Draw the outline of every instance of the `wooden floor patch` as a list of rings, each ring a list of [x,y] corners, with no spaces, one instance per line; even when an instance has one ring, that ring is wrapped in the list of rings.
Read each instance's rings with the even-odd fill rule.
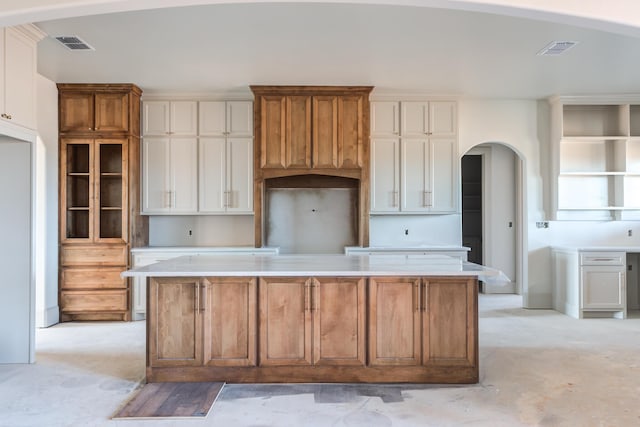
[[[205,418],[223,387],[224,382],[189,382],[187,383],[155,383],[145,384],[138,394],[123,407],[113,418],[147,418],[198,417]]]

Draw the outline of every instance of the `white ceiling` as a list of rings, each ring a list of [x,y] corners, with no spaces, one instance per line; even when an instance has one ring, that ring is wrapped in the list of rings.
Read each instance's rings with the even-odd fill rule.
[[[50,35],[78,35],[97,50],[84,52],[70,51],[51,38],[41,41],[38,50],[39,72],[55,82],[136,83],[147,93],[196,93],[244,90],[251,84],[374,85],[378,91],[412,92],[479,97],[519,98],[541,98],[553,95],[640,93],[640,38],[548,22],[484,13],[422,7],[315,3],[295,4],[262,3],[258,4],[225,4],[159,9],[82,17],[35,23]],[[542,57],[535,54],[552,40],[578,40],[579,44],[560,57]]]

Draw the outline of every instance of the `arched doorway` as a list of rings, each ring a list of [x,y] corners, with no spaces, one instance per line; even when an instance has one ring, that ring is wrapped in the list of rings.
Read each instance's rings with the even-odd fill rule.
[[[526,237],[524,231],[526,227],[523,192],[524,184],[524,161],[521,155],[507,144],[493,142],[476,145],[467,151],[461,159],[462,211],[462,245],[472,247],[468,260],[498,269],[505,274],[499,278],[490,280],[483,283],[482,291],[486,293],[512,293],[523,294],[526,286],[524,278],[525,254],[524,250]]]

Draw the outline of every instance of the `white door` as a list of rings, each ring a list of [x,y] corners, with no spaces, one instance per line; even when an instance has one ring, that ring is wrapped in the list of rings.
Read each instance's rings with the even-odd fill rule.
[[[624,266],[581,266],[582,292],[582,309],[586,310],[591,309],[600,309],[623,310],[626,301],[625,284],[625,277]]]
[[[227,203],[227,207],[226,211],[232,213],[253,213],[253,138],[229,138],[227,141],[227,172],[226,177]]]
[[[198,176],[197,161],[198,153],[197,138],[172,138],[170,146],[171,186],[170,204],[172,213],[193,213],[197,212],[198,206]]]
[[[373,101],[370,106],[371,110],[371,137],[396,137],[399,133],[399,102],[393,101]]]
[[[249,101],[228,101],[226,104],[226,130],[228,136],[239,137],[248,137],[253,135],[253,102]]]
[[[457,133],[457,111],[456,102],[446,101],[433,101],[429,103],[429,132],[432,137],[455,137]]]
[[[414,137],[423,138],[427,136],[429,131],[429,102],[422,102],[408,101],[401,104],[401,135],[404,137]]]
[[[226,145],[225,138],[200,138],[199,145],[200,149],[199,156],[199,212],[224,212],[226,203]]]
[[[224,101],[201,101],[198,106],[199,114],[199,136],[224,136],[226,131],[226,105]]]
[[[172,136],[193,136],[197,135],[198,110],[197,101],[172,101],[170,104],[170,131]]]
[[[399,140],[390,138],[388,139],[375,139],[371,141],[371,177],[370,181],[371,189],[371,212],[395,212],[399,211],[399,168],[400,164],[399,159]]]
[[[145,101],[143,104],[143,136],[165,136],[169,134],[170,130],[170,126],[169,122],[170,118],[170,103],[165,101]]]
[[[143,213],[162,213],[170,210],[170,138],[144,138],[142,142],[142,190],[143,198],[142,209]]]
[[[456,212],[457,208],[457,153],[457,148],[455,140],[443,139],[430,139],[430,145],[431,159],[429,181],[427,193],[430,199],[427,203],[431,212]]]
[[[401,200],[401,210],[405,212],[422,212],[430,210],[431,198],[429,183],[429,177],[430,153],[428,140],[424,139],[407,139],[403,138],[401,142]]]
[[[35,64],[36,60],[35,49],[33,42],[9,27],[5,34],[5,59],[10,57],[10,61],[5,61],[5,104],[4,113],[8,116],[8,120],[13,123],[34,129],[36,128],[35,109]]]

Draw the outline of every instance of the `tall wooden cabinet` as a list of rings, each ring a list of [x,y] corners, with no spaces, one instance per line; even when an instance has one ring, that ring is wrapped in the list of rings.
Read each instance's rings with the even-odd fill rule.
[[[133,85],[59,84],[60,180],[59,188],[60,224],[60,280],[59,302],[62,321],[75,320],[130,320],[130,292],[127,280],[120,277],[120,273],[129,267],[129,248],[147,244],[148,234],[147,220],[139,215],[140,89]]]

